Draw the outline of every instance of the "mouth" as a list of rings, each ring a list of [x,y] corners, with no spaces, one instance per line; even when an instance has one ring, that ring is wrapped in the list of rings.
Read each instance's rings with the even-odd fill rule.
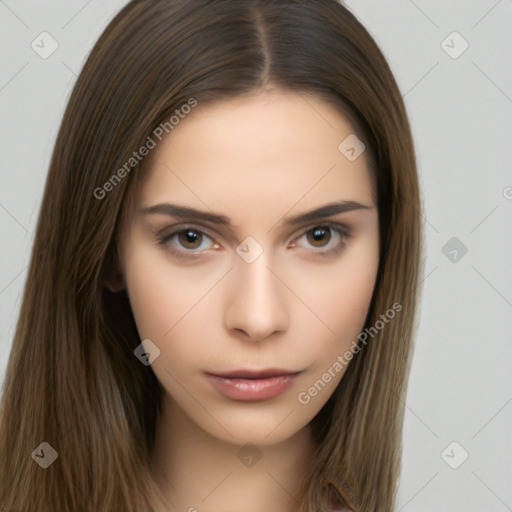
[[[250,402],[255,402],[269,400],[278,396],[288,389],[300,373],[300,371],[279,369],[265,369],[263,370],[237,370],[215,374],[216,373],[207,373],[206,376],[215,389],[226,398],[237,401]]]

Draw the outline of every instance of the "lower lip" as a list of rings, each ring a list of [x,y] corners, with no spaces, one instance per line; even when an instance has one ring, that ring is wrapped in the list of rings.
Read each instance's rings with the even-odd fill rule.
[[[298,374],[292,374],[276,376],[258,379],[226,378],[210,374],[207,374],[208,378],[215,388],[223,395],[228,398],[233,400],[251,402],[269,400],[279,395],[289,388]]]

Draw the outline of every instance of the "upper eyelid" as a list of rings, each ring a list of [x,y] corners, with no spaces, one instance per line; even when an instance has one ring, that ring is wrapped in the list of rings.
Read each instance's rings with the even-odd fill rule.
[[[208,229],[203,226],[197,225],[193,223],[186,223],[176,226],[169,227],[169,226],[156,231],[156,237],[163,238],[167,239],[187,229],[195,230],[202,234],[204,234],[213,240],[217,239],[214,235],[210,234]]]

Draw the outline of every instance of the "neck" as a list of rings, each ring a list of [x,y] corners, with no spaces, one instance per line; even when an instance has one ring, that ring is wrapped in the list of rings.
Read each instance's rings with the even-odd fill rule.
[[[152,467],[161,497],[155,508],[156,512],[201,512],[211,510],[218,512],[261,512],[293,512],[297,510],[301,497],[301,486],[314,460],[315,448],[310,429],[306,427],[290,438],[277,444],[265,446],[237,446],[211,436],[164,399],[152,458]]]

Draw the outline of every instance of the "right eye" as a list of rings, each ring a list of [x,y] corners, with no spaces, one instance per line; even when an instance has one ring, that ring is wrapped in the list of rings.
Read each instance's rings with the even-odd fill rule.
[[[186,257],[187,253],[196,255],[210,249],[215,249],[221,247],[212,238],[202,231],[194,227],[187,227],[166,234],[159,238],[159,244],[169,246],[171,251],[174,255]]]

